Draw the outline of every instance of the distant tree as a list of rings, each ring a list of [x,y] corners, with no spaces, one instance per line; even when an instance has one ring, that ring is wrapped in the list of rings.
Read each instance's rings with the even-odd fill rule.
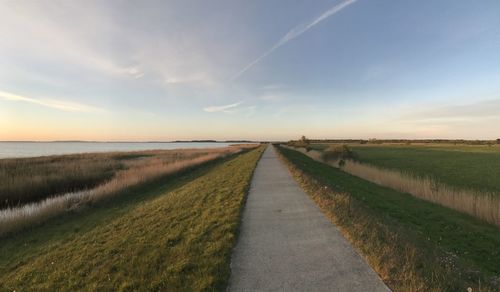
[[[310,151],[311,150],[310,145],[310,140],[305,137],[307,136],[302,136],[295,144],[294,146],[297,147],[301,147],[306,149],[306,151]]]
[[[500,144],[500,139],[497,139],[496,142],[498,144]]]

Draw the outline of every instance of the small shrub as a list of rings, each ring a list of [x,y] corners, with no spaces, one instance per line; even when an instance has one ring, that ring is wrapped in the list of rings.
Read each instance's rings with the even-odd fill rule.
[[[357,156],[355,152],[354,152],[346,145],[332,145],[328,147],[328,148],[324,150],[322,155],[322,159],[327,162],[335,161],[339,160],[339,166],[343,166],[345,164],[345,160],[357,160]]]

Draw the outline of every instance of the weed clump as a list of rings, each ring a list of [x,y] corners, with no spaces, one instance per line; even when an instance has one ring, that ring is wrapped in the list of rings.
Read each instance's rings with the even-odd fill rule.
[[[331,162],[338,161],[339,166],[341,167],[345,165],[346,160],[357,160],[358,157],[356,153],[350,149],[347,145],[343,144],[345,145],[332,145],[323,151],[322,158],[325,162]]]

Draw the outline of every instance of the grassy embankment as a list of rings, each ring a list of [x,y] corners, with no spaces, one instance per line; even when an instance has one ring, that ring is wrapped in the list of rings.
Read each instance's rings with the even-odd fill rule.
[[[77,212],[54,218],[37,227],[0,240],[0,290],[138,290],[223,290],[228,280],[230,253],[235,241],[241,208],[257,161],[264,150],[260,148],[219,161],[213,161],[195,170],[139,187],[129,189],[118,196]]]
[[[467,215],[417,198],[408,194],[395,191],[369,182],[322,163],[313,160],[297,151],[281,148],[280,151],[290,163],[293,174],[322,209],[360,251],[388,285],[396,291],[464,291],[468,287],[473,287],[474,291],[490,289],[494,291],[500,289],[500,228]]]
[[[102,183],[94,188],[57,195],[47,197],[40,201],[0,210],[0,236],[38,224],[51,217],[89,205],[101,200],[118,194],[124,189],[152,181],[207,162],[240,151],[242,147],[229,147],[225,148],[205,149],[193,149],[162,151],[152,151],[140,153],[123,153],[107,154],[109,156],[129,158],[120,170],[115,173],[112,178]],[[22,190],[22,179],[29,183],[45,173],[32,174],[34,175],[21,175],[21,179],[15,179]],[[60,172],[61,180],[70,181],[73,176]],[[36,170],[50,170],[50,166],[45,168],[40,167]],[[83,164],[81,168],[88,169],[88,164]],[[69,164],[73,167],[73,162],[69,159]],[[64,167],[64,163],[60,162],[61,166]],[[60,161],[65,161],[63,156]],[[132,155],[136,159],[130,159]],[[99,158],[101,155],[96,154]]]
[[[500,154],[495,147],[481,146],[425,145],[413,146],[391,145],[363,146],[353,146],[360,159],[359,161],[347,161],[342,169],[344,171],[380,185],[392,188],[398,191],[409,193],[416,196],[471,215],[486,221],[500,226],[500,198],[498,190],[500,182],[497,178],[500,173]],[[326,148],[322,145],[313,145],[314,150],[308,152],[308,156],[321,157],[321,153],[315,150]]]

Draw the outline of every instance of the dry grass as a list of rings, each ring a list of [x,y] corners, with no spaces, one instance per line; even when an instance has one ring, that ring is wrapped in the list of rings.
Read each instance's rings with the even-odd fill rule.
[[[226,147],[228,148],[208,149],[194,149],[170,151],[147,151],[145,158],[128,160],[125,169],[117,171],[113,178],[98,186],[92,189],[71,192],[58,196],[47,198],[41,201],[24,205],[19,207],[9,208],[0,211],[0,236],[38,223],[67,211],[78,208],[112,196],[129,187],[148,182],[173,174],[234,153],[240,152],[242,148],[238,147]]]
[[[500,198],[493,193],[477,192],[470,190],[460,190],[441,184],[430,178],[418,178],[411,175],[397,171],[386,170],[352,161],[347,161],[342,169],[351,174],[382,186],[386,186],[401,192],[409,193],[420,198],[466,213],[486,221],[500,226]]]
[[[431,177],[424,178],[416,177],[410,174],[392,170],[382,169],[357,162],[347,160],[341,169],[346,172],[379,185],[391,188],[398,191],[411,194],[415,196],[470,215],[496,225],[500,225],[500,198],[493,193],[489,193],[470,190],[460,190],[435,181]],[[306,151],[305,149],[291,148],[304,154],[317,161],[327,163],[322,159],[321,152],[316,150]],[[327,162],[333,166],[338,167],[338,162]]]
[[[125,157],[125,153],[120,156],[105,153],[107,154],[82,154],[28,158],[8,159],[0,159],[0,208],[11,207],[31,202],[38,201],[50,196],[93,187],[111,178],[115,172],[124,167],[122,161],[121,157]]]
[[[139,162],[149,163],[149,159],[158,158],[169,162],[175,160],[192,158],[220,150],[214,149],[178,149],[176,150],[157,150],[125,152],[87,153],[81,154],[61,155],[27,158],[0,159],[0,208],[14,207],[29,203],[40,201],[47,198],[69,193],[93,188],[111,179],[119,171],[133,167]],[[224,149],[238,148],[243,149],[255,147],[258,144],[239,144]]]

